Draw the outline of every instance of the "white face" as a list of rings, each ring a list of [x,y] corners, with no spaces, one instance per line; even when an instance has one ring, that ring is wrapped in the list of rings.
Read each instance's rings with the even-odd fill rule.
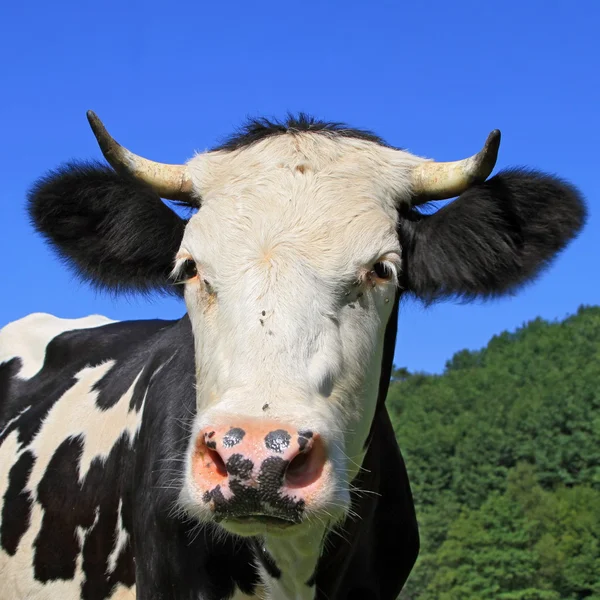
[[[385,330],[393,307],[402,254],[396,231],[398,202],[410,201],[409,170],[424,159],[366,141],[320,134],[277,135],[237,151],[221,151],[196,156],[188,165],[196,193],[202,198],[202,208],[190,219],[177,258],[176,270],[192,259],[199,273],[185,283],[185,298],[196,344],[197,414],[193,435],[215,426],[263,419],[319,434],[326,450],[326,462],[318,487],[306,499],[306,515],[329,521],[341,518],[349,506],[349,484],[359,469],[376,404]],[[203,521],[211,518],[210,508],[201,500],[206,491],[193,476],[193,466],[189,463],[182,503]],[[239,533],[257,533],[253,530],[228,526]]]

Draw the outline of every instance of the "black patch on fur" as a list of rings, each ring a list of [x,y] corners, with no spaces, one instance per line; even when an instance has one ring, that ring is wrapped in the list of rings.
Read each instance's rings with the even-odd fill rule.
[[[2,526],[0,540],[3,549],[10,555],[15,555],[20,540],[29,527],[32,502],[31,494],[25,490],[35,459],[31,451],[25,451],[10,470],[8,487],[3,498],[2,517]]]
[[[134,387],[128,410],[140,412],[144,399],[147,380],[156,369],[161,366],[145,353],[141,352],[137,355],[132,357],[132,361],[125,366],[121,363],[117,363],[106,375],[93,385],[92,389],[98,392],[96,406],[102,410],[108,410],[118,402],[126,393],[132,385],[135,379],[139,375],[138,381]],[[138,369],[136,373],[136,364]]]
[[[208,440],[210,441],[206,441],[205,444],[208,448],[212,450],[216,450],[217,446],[217,444],[216,440]]]
[[[395,350],[397,333],[399,306],[403,293],[401,289],[397,289],[395,295],[394,304],[385,331],[382,358],[378,388],[378,393],[375,417],[372,421],[368,435],[364,443],[363,449],[367,449],[370,443],[375,430],[377,412],[384,408],[388,392],[393,366],[393,361]]]
[[[433,214],[427,215],[412,209],[402,209],[398,232],[405,253],[401,286],[427,302],[446,297],[460,297],[468,300],[478,297],[492,297],[514,292],[521,286],[535,279],[582,228],[586,219],[586,208],[583,198],[577,189],[558,178],[534,171],[521,169],[503,171],[482,184],[472,186],[456,199]]]
[[[254,539],[252,543],[256,555],[271,578],[278,579],[281,577],[282,573],[271,554],[267,551],[262,540]]]
[[[7,427],[8,422],[12,420],[20,411],[19,407],[14,405],[13,399],[18,397],[21,380],[17,379],[17,374],[22,367],[22,360],[16,357],[0,364],[0,431],[4,431],[0,436],[0,446],[3,441],[15,428],[14,424]]]
[[[221,150],[232,151],[247,147],[267,138],[285,134],[292,134],[306,132],[365,140],[384,146],[389,147],[383,139],[370,131],[352,128],[342,123],[321,121],[304,113],[300,113],[296,116],[289,114],[285,120],[272,120],[265,118],[251,119],[236,132],[214,150]]]
[[[244,458],[241,454],[236,453],[229,458],[226,464],[227,473],[231,476],[241,478],[239,479],[247,480],[251,475],[254,464],[252,460]]]
[[[280,429],[268,433],[265,437],[265,446],[269,449],[278,453],[282,453],[288,448],[290,444],[291,438],[290,434],[284,430]]]
[[[348,517],[337,532],[330,532],[323,546],[324,550],[316,569],[316,598],[392,599],[397,598],[417,558],[419,547],[418,530],[412,497],[405,466],[384,404],[376,412],[373,426],[375,431],[363,462],[363,467],[352,483],[351,508],[361,519]]]
[[[38,497],[44,511],[41,529],[35,541],[34,568],[36,579],[43,582],[60,579],[67,580],[74,576],[77,556],[82,553],[82,567],[86,577],[81,592],[83,600],[102,600],[110,595],[114,587],[119,583],[130,586],[134,583],[132,550],[126,546],[121,550],[113,573],[107,574],[109,557],[115,547],[121,484],[118,480],[125,475],[122,467],[133,461],[133,453],[129,444],[129,436],[125,434],[116,440],[106,460],[93,459],[87,473],[79,485],[79,465],[83,444],[81,437],[67,439],[56,450],[38,487]],[[79,527],[85,530],[85,539],[82,548],[76,535]],[[56,540],[62,540],[58,546]]]
[[[134,583],[133,556],[131,548],[126,545],[120,552],[115,569],[110,575],[106,575],[108,568],[108,559],[116,544],[116,533],[119,515],[118,511],[122,482],[115,488],[114,483],[115,477],[122,477],[125,464],[133,462],[134,450],[130,447],[129,436],[125,433],[116,442],[112,448],[106,461],[94,459],[85,478],[82,490],[85,499],[93,499],[90,505],[95,502],[98,516],[95,524],[88,533],[82,549],[83,561],[83,569],[87,577],[82,587],[82,599],[87,600],[102,600],[111,594],[118,582],[130,587]],[[126,525],[126,521],[123,515],[123,526],[130,532]],[[112,531],[113,535],[106,535]]]
[[[246,432],[243,429],[235,427],[237,428],[232,428],[224,435],[222,444],[226,448],[230,448],[240,443],[244,437]]]
[[[141,183],[124,177],[101,163],[70,163],[50,173],[36,182],[28,195],[28,210],[33,225],[52,246],[61,258],[81,278],[98,288],[120,292],[146,292],[157,290],[177,295],[182,293],[181,286],[174,286],[169,278],[186,223],[164,204],[156,193]]]
[[[129,538],[120,553],[117,559],[114,570],[110,576],[109,583],[113,583],[113,587],[120,583],[129,588],[135,584],[135,564],[131,539]]]
[[[88,528],[92,526],[94,519],[94,507],[88,502],[81,502],[78,467],[79,458],[83,450],[83,440],[79,437],[66,439],[57,448],[38,487],[38,500],[44,510],[42,524],[38,535],[34,543],[34,557],[33,561],[35,578],[43,583],[54,580],[68,580],[74,578],[77,556],[81,550],[76,531],[77,526]]]

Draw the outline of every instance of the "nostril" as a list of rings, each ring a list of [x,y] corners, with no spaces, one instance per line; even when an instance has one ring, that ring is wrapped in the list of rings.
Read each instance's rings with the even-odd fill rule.
[[[308,463],[310,459],[310,453],[303,453],[297,455],[290,463],[287,468],[285,475],[285,479],[287,484],[292,487],[300,487],[302,478],[304,478]]]
[[[228,477],[227,469],[224,461],[221,455],[216,449],[216,443],[212,440],[210,435],[202,435],[197,438],[196,446],[193,458],[193,467],[196,474],[200,479],[215,484]]]
[[[217,451],[207,448],[207,456],[212,462],[212,467],[219,475],[223,477],[227,477],[227,469],[225,464],[222,458]]]
[[[325,451],[323,445],[319,440],[314,440],[317,442],[299,453],[292,459],[287,468],[284,477],[285,485],[289,488],[298,488],[305,487],[313,483],[320,477],[325,461]]]

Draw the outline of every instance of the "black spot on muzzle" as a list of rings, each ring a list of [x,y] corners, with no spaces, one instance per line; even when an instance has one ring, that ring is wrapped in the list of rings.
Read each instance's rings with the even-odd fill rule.
[[[268,433],[265,437],[265,446],[269,449],[278,453],[283,453],[283,451],[289,447],[291,439],[290,435],[287,431],[279,429]]]
[[[313,436],[313,431],[303,431],[299,432],[298,443],[300,452],[304,452],[306,448]]]
[[[240,443],[244,437],[246,433],[243,429],[235,427],[230,429],[223,437],[223,446],[226,448],[230,448]]]
[[[217,444],[216,445],[216,440],[212,439],[215,435],[215,431],[212,431],[206,434],[205,435],[205,443],[208,448],[214,450],[216,450]]]
[[[247,481],[251,476],[254,465],[251,459],[246,459],[240,454],[236,453],[230,457],[226,464],[226,469],[229,476],[239,478]]]
[[[304,500],[295,500],[282,494],[282,489],[286,470],[289,462],[279,457],[273,456],[264,460],[260,468],[256,483],[252,485],[248,485],[253,466],[252,461],[244,458],[239,453],[230,458],[227,464],[227,469],[231,476],[228,484],[233,496],[229,499],[225,498],[219,485],[204,494],[203,499],[205,503],[213,502],[215,518],[218,522],[227,518],[241,518],[262,515],[276,517],[294,523],[301,522],[305,506]],[[232,474],[231,469],[237,473]]]
[[[273,456],[264,460],[260,468],[258,478],[259,487],[267,496],[272,497],[278,494],[282,487],[285,473],[289,462],[279,457]]]

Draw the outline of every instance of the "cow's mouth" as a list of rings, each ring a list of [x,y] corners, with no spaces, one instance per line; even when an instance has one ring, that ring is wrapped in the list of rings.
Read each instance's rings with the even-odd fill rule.
[[[239,516],[241,515],[223,517],[218,521],[226,521],[232,525],[253,526],[259,525],[277,528],[280,529],[285,529],[298,524],[298,521],[282,517],[263,514],[248,514],[250,515]]]

